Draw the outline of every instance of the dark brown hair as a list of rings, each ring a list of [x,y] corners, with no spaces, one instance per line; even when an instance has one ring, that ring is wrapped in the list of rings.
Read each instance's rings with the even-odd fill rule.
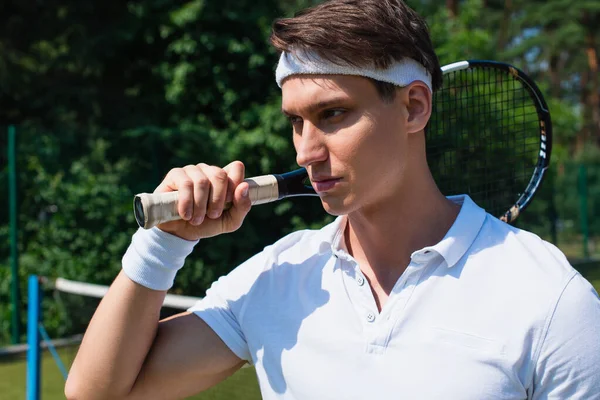
[[[280,51],[290,52],[296,50],[311,51],[324,59],[337,64],[347,64],[359,68],[364,67],[389,68],[394,61],[399,61],[404,58],[411,58],[422,64],[431,74],[433,90],[437,90],[441,86],[442,76],[438,58],[434,52],[426,21],[401,0],[330,0],[313,7],[301,11],[291,18],[278,19],[273,24],[270,40],[273,46]],[[375,81],[375,85],[383,100],[393,98],[395,93],[395,86],[387,83]]]

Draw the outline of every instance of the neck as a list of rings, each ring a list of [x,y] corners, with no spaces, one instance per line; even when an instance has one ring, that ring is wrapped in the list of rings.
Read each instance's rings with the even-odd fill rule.
[[[423,168],[421,174],[412,174],[409,182],[403,182],[402,188],[411,187],[410,196],[405,195],[406,190],[400,190],[390,197],[370,206],[364,207],[348,215],[348,224],[345,233],[346,243],[350,253],[360,264],[382,279],[382,288],[387,279],[392,287],[410,262],[410,254],[427,246],[435,245],[443,238],[454,222],[461,207],[444,197],[433,181],[428,168]]]

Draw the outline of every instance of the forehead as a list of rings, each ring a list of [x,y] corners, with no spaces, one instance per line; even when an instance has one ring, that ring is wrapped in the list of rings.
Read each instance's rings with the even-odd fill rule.
[[[373,96],[377,96],[377,92],[375,86],[366,78],[356,76],[342,75],[297,75],[287,78],[282,85],[282,109],[288,110],[307,107],[313,103],[317,103],[334,99],[344,99],[358,102],[365,101],[369,101]]]

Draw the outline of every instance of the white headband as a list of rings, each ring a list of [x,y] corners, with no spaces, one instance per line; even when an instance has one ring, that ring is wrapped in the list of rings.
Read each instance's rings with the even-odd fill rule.
[[[417,80],[424,82],[432,92],[431,75],[423,65],[412,59],[406,58],[399,62],[394,62],[392,66],[387,69],[365,68],[359,68],[348,65],[338,65],[317,56],[316,54],[301,52],[299,57],[294,54],[286,52],[282,52],[276,71],[276,80],[279,87],[281,88],[283,80],[291,75],[306,74],[329,74],[362,76],[404,87]]]

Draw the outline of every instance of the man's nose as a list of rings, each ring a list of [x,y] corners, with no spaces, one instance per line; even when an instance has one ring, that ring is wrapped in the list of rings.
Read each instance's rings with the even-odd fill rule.
[[[329,155],[324,140],[324,134],[316,127],[308,121],[305,121],[302,128],[302,132],[299,138],[296,139],[297,164],[303,167],[306,167],[314,163],[325,161]]]

